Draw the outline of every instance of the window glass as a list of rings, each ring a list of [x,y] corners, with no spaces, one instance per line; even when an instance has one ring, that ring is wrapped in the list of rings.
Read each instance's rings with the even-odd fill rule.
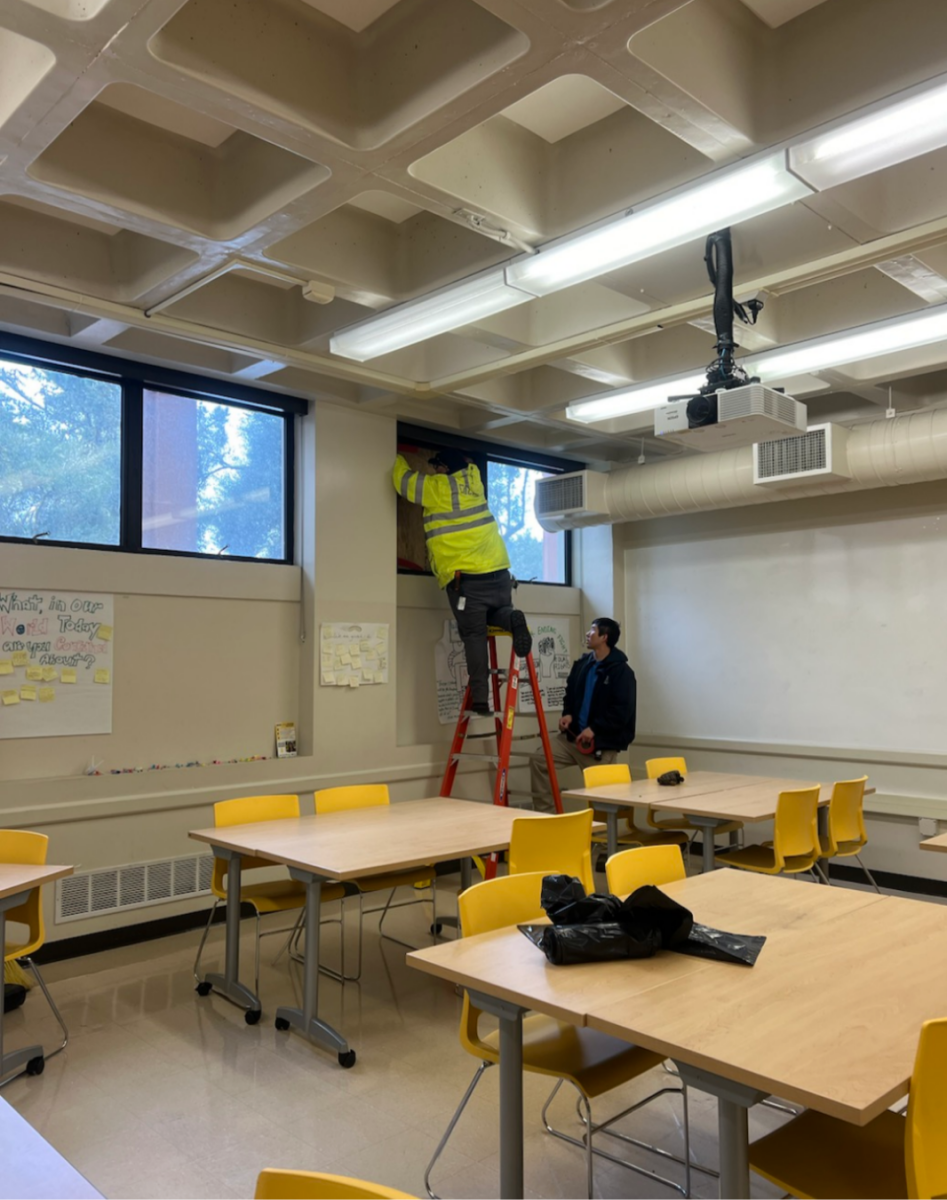
[[[281,559],[286,557],[284,546],[284,421],[282,416],[145,389],[143,401],[142,544],[144,548],[231,556]]]
[[[566,533],[545,533],[536,518],[534,503],[536,480],[548,475],[548,471],[510,465],[490,459],[488,466],[488,502],[505,542],[510,559],[512,572],[519,580],[558,583],[566,583]]]
[[[41,534],[48,540],[117,546],[120,536],[122,402],[119,384],[0,359],[0,537],[33,538]]]

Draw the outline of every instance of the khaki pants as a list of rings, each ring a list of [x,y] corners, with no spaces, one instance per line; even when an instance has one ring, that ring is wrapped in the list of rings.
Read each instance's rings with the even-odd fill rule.
[[[574,771],[569,772],[570,778],[564,781],[562,772],[573,767],[580,769],[600,764],[610,764],[616,761],[619,752],[612,750],[601,752],[601,758],[582,753],[563,733],[551,737],[552,754],[560,790],[583,786],[581,774]],[[541,748],[530,756],[531,789],[534,811],[554,813],[555,809],[548,769],[543,749]]]

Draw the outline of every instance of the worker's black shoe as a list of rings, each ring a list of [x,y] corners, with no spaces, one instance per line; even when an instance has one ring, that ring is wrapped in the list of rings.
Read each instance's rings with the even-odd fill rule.
[[[531,652],[532,644],[532,639],[525,616],[520,610],[513,609],[510,618],[513,646],[516,656],[525,657]]]

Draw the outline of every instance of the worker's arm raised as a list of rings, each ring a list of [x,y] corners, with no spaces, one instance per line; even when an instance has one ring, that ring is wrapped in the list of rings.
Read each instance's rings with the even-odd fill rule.
[[[398,454],[392,472],[392,480],[396,491],[409,502],[423,505],[428,508],[451,508],[451,490],[447,475],[430,475],[411,469],[403,456]]]

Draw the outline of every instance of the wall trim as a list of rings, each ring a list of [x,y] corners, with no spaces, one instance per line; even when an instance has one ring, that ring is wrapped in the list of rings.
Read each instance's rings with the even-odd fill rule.
[[[824,746],[774,742],[770,743],[699,738],[659,733],[649,733],[638,736],[634,745],[636,751],[644,746],[658,748],[664,751],[678,751],[689,749],[754,756],[863,762],[875,764],[947,770],[947,755],[917,752]]]

